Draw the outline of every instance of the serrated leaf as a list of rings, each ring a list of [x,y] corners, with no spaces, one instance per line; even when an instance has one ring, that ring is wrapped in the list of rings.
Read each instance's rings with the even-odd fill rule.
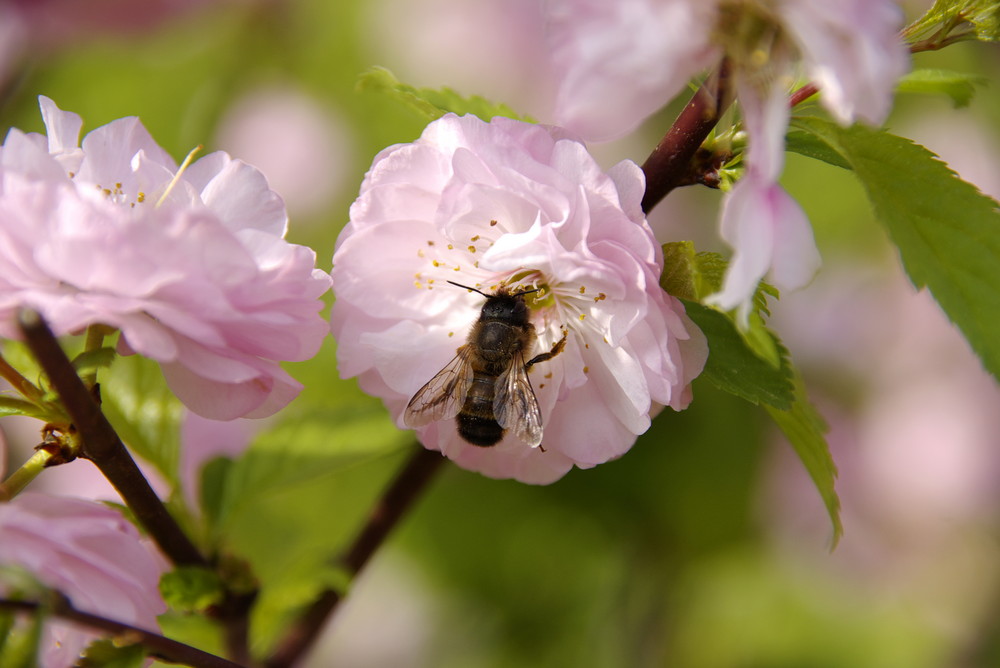
[[[164,600],[170,608],[177,611],[198,613],[221,602],[224,596],[223,582],[215,572],[207,568],[192,566],[183,566],[162,574],[159,584],[159,590]]]
[[[784,410],[790,408],[794,399],[790,368],[787,362],[787,355],[782,354],[780,366],[776,367],[760,357],[751,349],[733,321],[725,314],[692,301],[684,301],[687,314],[703,332],[708,340],[709,354],[702,376],[721,389],[756,404],[764,404]],[[774,338],[773,342],[776,348],[781,344]]]
[[[400,82],[389,70],[381,67],[374,67],[361,75],[357,86],[359,90],[378,92],[389,96],[407,105],[428,120],[434,120],[448,113],[454,113],[459,115],[472,114],[485,121],[497,116],[506,117],[529,122],[535,122],[532,118],[517,113],[507,105],[500,103],[495,103],[477,95],[463,96],[450,88],[444,87],[439,89],[419,88]]]
[[[94,373],[99,369],[109,367],[116,358],[116,353],[113,347],[104,347],[94,350],[86,351],[78,355],[73,359],[72,363],[78,374],[83,375],[90,373]]]
[[[779,427],[793,447],[813,481],[824,503],[831,521],[833,530],[832,547],[835,547],[843,532],[843,527],[840,517],[840,502],[835,487],[837,471],[824,436],[827,429],[825,422],[808,400],[803,382],[797,374],[793,374],[793,403],[788,409],[783,410],[770,405],[764,407]]]
[[[176,483],[180,438],[180,422],[183,415],[183,406],[166,384],[158,365],[154,362],[137,355],[116,358],[106,381],[101,385],[103,410],[123,441],[133,452],[152,464],[170,483]]]
[[[886,228],[899,250],[907,273],[916,287],[928,287],[949,318],[959,327],[988,370],[1000,379],[1000,252],[1000,214],[997,203],[960,178],[931,152],[907,139],[860,126],[845,129],[819,118],[801,118],[794,121],[797,127],[812,133],[842,155],[861,181],[873,206],[876,217]]]
[[[976,90],[976,86],[984,86],[989,80],[982,76],[939,69],[921,69],[909,72],[897,83],[897,92],[946,95],[951,98],[956,108],[968,106]]]

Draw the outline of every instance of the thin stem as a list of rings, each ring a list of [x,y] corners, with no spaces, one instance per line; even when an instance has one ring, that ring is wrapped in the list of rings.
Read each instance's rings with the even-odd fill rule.
[[[698,182],[698,178],[690,173],[695,155],[732,101],[730,86],[728,61],[724,60],[715,75],[702,85],[678,116],[667,133],[642,166],[646,179],[646,189],[642,204],[643,211],[648,213],[671,191],[681,185]]]
[[[0,376],[4,379],[20,394],[32,403],[39,404],[43,403],[44,399],[44,394],[39,388],[29,381],[18,371],[13,367],[0,355]]]
[[[356,576],[364,567],[405,513],[414,503],[444,462],[444,458],[437,452],[420,447],[401,470],[372,510],[366,523],[341,561],[342,565],[352,577]],[[263,664],[268,668],[287,668],[292,665],[311,648],[329,617],[334,613],[343,597],[341,593],[331,588],[323,591],[291,628],[270,658]]]
[[[130,642],[142,644],[157,658],[170,662],[200,668],[241,668],[240,664],[235,663],[153,632],[75,609],[65,597],[59,596],[51,605],[43,605],[36,602],[15,600],[0,598],[0,609],[4,609],[34,613],[44,612],[89,628],[127,639]]]
[[[0,502],[7,501],[13,498],[19,493],[33,480],[38,476],[52,458],[52,453],[43,449],[38,449],[27,461],[0,484]]]
[[[140,522],[171,561],[178,565],[193,565],[208,566],[207,562],[170,514],[143,475],[118,436],[81,380],[53,334],[39,314],[33,311],[21,311],[19,324],[27,344],[47,375],[62,401],[82,442],[82,456],[92,460],[120,494]]]
[[[103,325],[92,325],[87,328],[85,344],[84,350],[88,352],[100,349],[104,341],[106,329]],[[95,387],[97,380],[97,371],[95,370],[82,376],[81,379],[88,388]]]

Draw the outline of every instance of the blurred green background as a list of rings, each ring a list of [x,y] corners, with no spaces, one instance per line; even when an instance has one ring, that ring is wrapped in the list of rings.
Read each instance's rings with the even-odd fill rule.
[[[915,295],[851,174],[790,154],[783,181],[813,220],[826,267],[811,287],[776,304],[773,323],[805,373],[813,397],[831,425],[830,444],[839,468],[846,537],[831,554],[829,520],[806,474],[761,410],[697,381],[692,408],[680,413],[665,411],[625,457],[542,488],[488,479],[447,466],[355,586],[307,665],[478,667],[522,666],[861,667],[1000,666],[1000,550],[997,545],[1000,466],[1000,392],[926,294]],[[424,122],[392,99],[354,90],[358,75],[373,65],[387,66],[405,82],[485,95],[546,121],[551,85],[539,65],[537,4],[528,0],[264,0],[136,3],[43,0],[5,5],[0,125],[42,132],[36,97],[42,93],[85,119],[84,133],[120,116],[137,115],[178,161],[196,145],[225,150],[258,166],[287,201],[292,218],[290,240],[314,247],[325,270],[365,171],[379,149],[417,137]],[[315,360],[292,368],[308,388],[237,462],[212,469],[216,487],[206,539],[249,560],[265,588],[254,620],[258,652],[266,649],[296,606],[343,576],[327,565],[350,540],[379,491],[415,445],[392,427],[380,404],[336,376],[332,341]],[[955,110],[947,99],[901,97],[889,126],[935,150],[988,194],[1000,194],[1000,93],[994,85],[981,89],[970,107]],[[693,238],[703,250],[724,250],[715,235],[719,192],[689,189],[672,194],[650,217],[662,242]],[[995,46],[967,44],[916,58],[916,65],[979,72],[997,82],[1000,60]],[[677,111],[675,106],[630,138],[593,149],[606,166],[627,158],[641,163]],[[171,633],[214,645],[189,619],[164,621]]]

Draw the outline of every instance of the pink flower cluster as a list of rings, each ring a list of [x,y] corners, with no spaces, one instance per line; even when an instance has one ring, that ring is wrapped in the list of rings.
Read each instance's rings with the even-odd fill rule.
[[[164,560],[117,511],[97,502],[31,493],[22,493],[12,501],[0,504],[0,568],[17,567],[29,573],[42,584],[65,595],[76,609],[157,632],[157,615],[167,611],[158,591],[158,581],[167,566]],[[41,665],[45,668],[61,668],[75,664],[77,657],[95,635],[57,620],[46,621],[42,647]]]
[[[650,417],[666,404],[678,410],[690,403],[690,382],[701,370],[708,352],[701,332],[686,318],[682,305],[658,287],[663,257],[640,208],[645,180],[636,164],[624,161],[605,173],[578,140],[561,130],[496,117],[489,124],[473,117],[448,115],[430,124],[416,142],[388,147],[376,157],[337,244],[332,274],[336,296],[332,318],[341,375],[358,376],[363,389],[383,399],[398,422],[411,396],[453,358],[480,314],[483,297],[446,283],[452,280],[488,292],[503,284],[540,289],[528,302],[538,341],[530,355],[549,350],[567,332],[566,351],[532,368],[530,376],[545,427],[541,447],[530,447],[510,431],[493,447],[470,445],[458,435],[454,420],[433,422],[417,429],[424,446],[438,450],[462,466],[495,477],[545,484],[563,476],[572,466],[591,467],[623,454],[650,425]]]
[[[720,231],[735,253],[723,290],[712,298],[722,309],[738,308],[745,319],[758,281],[771,269],[771,279],[779,288],[794,289],[810,281],[820,261],[805,213],[776,182],[783,168],[784,136],[789,118],[788,94],[800,71],[821,89],[821,102],[841,124],[860,119],[875,124],[881,123],[890,109],[895,83],[908,67],[907,52],[897,33],[903,15],[892,0],[620,0],[553,0],[549,6],[551,56],[559,82],[556,121],[592,140],[609,139],[623,135],[684,90],[693,77],[727,59],[749,139],[746,175],[725,197]]]
[[[287,219],[283,203],[256,169],[221,152],[211,153],[181,170],[135,117],[119,119],[89,133],[79,145],[80,116],[59,110],[50,99],[40,98],[48,137],[11,130],[0,150],[0,336],[17,337],[16,316],[22,307],[39,310],[57,334],[76,333],[95,323],[120,329],[119,351],[140,354],[158,361],[172,389],[193,411],[210,418],[261,417],[274,413],[295,397],[301,386],[281,368],[279,362],[309,359],[316,353],[327,331],[320,314],[322,296],[329,287],[329,276],[316,268],[314,251],[284,241]]]

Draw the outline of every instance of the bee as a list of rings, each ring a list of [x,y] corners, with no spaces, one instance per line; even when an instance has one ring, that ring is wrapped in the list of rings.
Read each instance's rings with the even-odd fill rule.
[[[541,445],[543,432],[541,412],[527,373],[533,365],[551,359],[565,348],[566,334],[547,352],[536,355],[525,362],[525,357],[530,355],[536,339],[535,328],[529,321],[529,312],[523,296],[538,290],[511,291],[510,286],[502,285],[492,294],[448,281],[455,285],[483,295],[486,299],[477,322],[472,327],[465,344],[458,348],[456,356],[414,395],[406,407],[403,423],[410,428],[456,417],[459,436],[470,444],[486,447],[493,446],[503,438],[506,430],[511,429],[521,441],[533,447]]]

